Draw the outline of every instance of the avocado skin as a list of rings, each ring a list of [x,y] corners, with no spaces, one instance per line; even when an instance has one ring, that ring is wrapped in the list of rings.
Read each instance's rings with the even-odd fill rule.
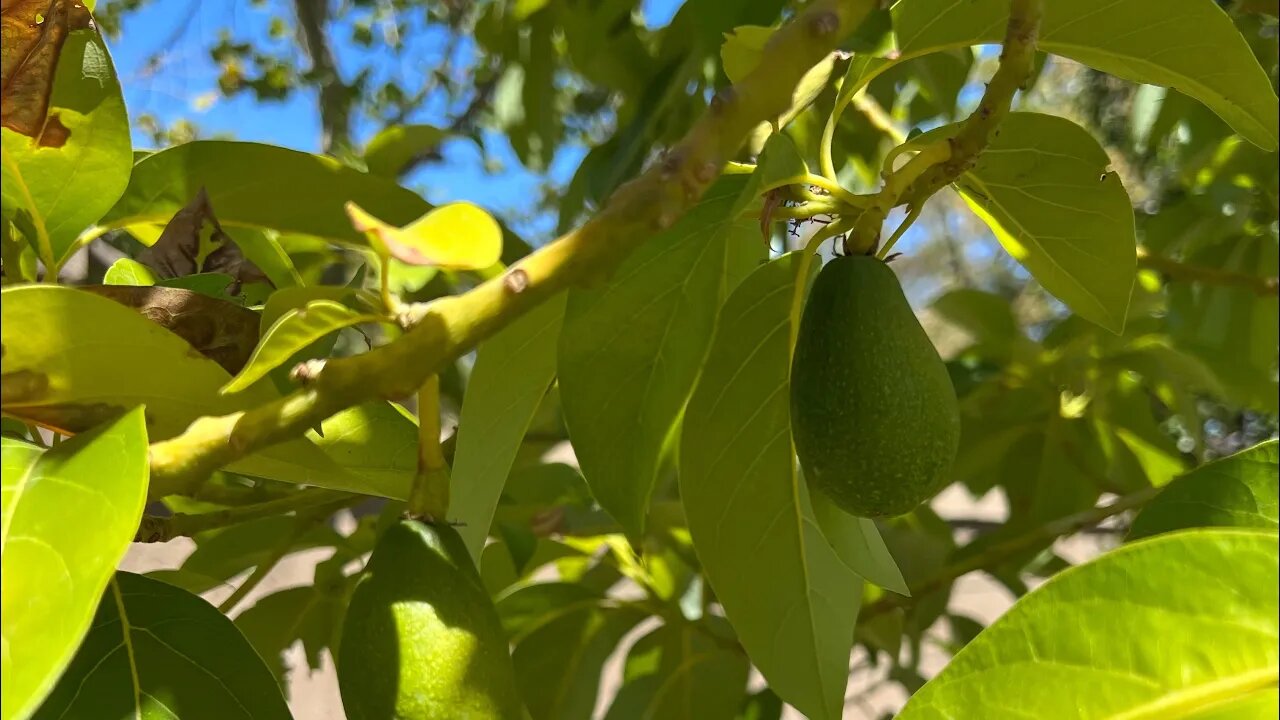
[[[836,258],[823,268],[816,279],[801,320],[791,370],[792,429],[796,450],[808,482],[848,513],[866,517],[894,516],[909,512],[946,486],[957,450],[960,427],[958,404],[947,369],[912,311],[894,272],[882,261],[864,255]]]
[[[525,717],[515,684],[508,642],[493,605],[458,533],[451,527],[430,525],[414,520],[401,520],[384,532],[352,594],[343,626],[338,656],[339,685],[347,715],[352,720],[515,720]]]

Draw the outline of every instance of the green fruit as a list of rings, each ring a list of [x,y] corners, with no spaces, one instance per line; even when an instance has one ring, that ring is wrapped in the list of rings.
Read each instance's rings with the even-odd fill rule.
[[[870,256],[838,257],[823,268],[816,279],[801,321],[791,371],[792,430],[797,454],[809,482],[847,512],[867,518],[907,513],[945,487],[957,449],[960,428],[957,400],[946,367],[912,311],[894,272],[883,262]]]
[[[517,693],[508,642],[493,605],[459,535],[452,527],[431,525],[406,519],[390,527],[381,537],[353,593],[344,622],[338,656],[339,685],[349,720],[482,720],[523,718],[523,709]]]

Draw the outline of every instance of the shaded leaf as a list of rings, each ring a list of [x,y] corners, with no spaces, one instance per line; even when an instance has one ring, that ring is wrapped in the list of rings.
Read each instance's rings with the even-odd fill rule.
[[[1217,526],[1277,529],[1280,516],[1277,507],[1277,498],[1280,494],[1280,444],[1274,439],[1199,467],[1171,482],[1157,497],[1147,504],[1134,520],[1127,539],[1132,540],[1180,529]]]
[[[745,649],[775,692],[811,718],[839,718],[842,712],[848,660],[861,593],[861,581],[840,560],[815,523],[807,489],[798,474],[790,439],[789,386],[791,307],[799,255],[792,253],[770,262],[752,273],[732,295],[723,310],[703,375],[685,413],[680,462],[680,489],[696,551],[708,579]]]
[[[696,626],[691,623],[665,624],[639,639],[629,650],[624,673],[624,683],[610,705],[606,720],[711,720],[735,718],[745,692],[749,666],[746,656],[732,645],[731,632],[725,627],[726,636],[716,636],[708,625]]]
[[[1123,717],[1192,717],[1220,702],[1272,691],[1280,662],[1277,591],[1279,556],[1275,531],[1217,529],[1177,532],[1120,547],[1088,563],[1060,573],[1022,599],[958,653],[947,667],[912,697],[898,717],[903,720],[977,716],[993,719],[1055,716],[1067,707],[1080,719]]]
[[[602,290],[570,290],[559,348],[560,393],[566,422],[583,473],[600,505],[620,522],[628,533],[640,535],[659,466],[677,418],[689,396],[708,349],[721,300],[754,265],[765,249],[753,221],[735,219],[730,212],[747,181],[742,176],[725,178],[711,188],[700,203],[670,229],[654,236],[626,260]]]
[[[129,573],[117,572],[99,607],[92,628],[61,681],[36,715],[34,719],[128,717],[150,720],[288,719],[292,716],[267,667],[231,621],[204,600],[165,583]]]
[[[3,598],[3,717],[27,718],[54,686],[83,639],[102,593],[132,540],[145,502],[148,477],[146,428],[142,408],[136,408],[117,421],[63,442],[48,451],[9,437],[1,439],[3,471],[3,528],[0,534]]]
[[[503,232],[491,215],[476,205],[459,201],[434,209],[404,227],[392,226],[371,215],[354,203],[347,203],[346,211],[354,228],[365,234],[371,244],[380,255],[392,257],[410,265],[462,270],[487,268],[500,261]]]
[[[556,372],[556,350],[565,309],[565,295],[561,294],[542,304],[497,333],[479,347],[463,401],[453,462],[450,517],[461,524],[458,530],[477,564],[492,522],[494,512],[524,436]]]
[[[909,596],[910,592],[894,559],[884,542],[874,521],[868,518],[854,517],[841,510],[822,493],[810,493],[814,518],[824,537],[846,567],[864,579],[901,595]]]
[[[784,184],[801,181],[808,172],[807,168],[794,142],[789,136],[782,133],[773,133],[767,140],[758,158],[756,167],[729,214],[735,217],[745,211],[750,204],[766,191]],[[762,217],[761,224],[767,238],[767,220]]]

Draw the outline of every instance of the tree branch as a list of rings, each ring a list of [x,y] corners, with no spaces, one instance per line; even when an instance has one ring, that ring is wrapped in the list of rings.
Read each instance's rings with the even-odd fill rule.
[[[717,94],[706,113],[661,161],[616,191],[599,215],[523,259],[503,276],[485,282],[465,294],[438,299],[405,315],[408,331],[396,341],[357,356],[330,360],[309,387],[257,408],[224,416],[199,418],[181,435],[150,446],[152,492],[157,496],[188,491],[215,470],[254,451],[297,436],[340,410],[377,398],[400,398],[412,393],[432,374],[535,306],[574,285],[603,283],[616,266],[652,233],[668,228],[694,204],[757,125],[786,111],[798,81],[866,17],[876,4],[875,0],[820,0],[777,31],[767,44],[757,67],[740,83]]]
[[[325,153],[331,153],[340,148],[349,148],[351,144],[350,119],[352,100],[352,89],[341,80],[325,28],[329,15],[328,0],[293,0],[299,26],[301,43],[311,61],[311,70],[319,87],[319,106],[323,131],[322,148]]]
[[[863,622],[895,608],[906,606],[923,597],[945,588],[959,578],[971,572],[994,568],[1031,547],[1090,528],[1108,518],[1142,506],[1158,494],[1160,488],[1146,488],[1119,498],[1109,505],[1094,508],[1050,521],[1027,532],[948,566],[932,578],[910,588],[912,596],[908,597],[887,593],[875,602],[863,608],[858,620]]]
[[[1239,287],[1250,290],[1260,296],[1272,296],[1280,294],[1280,278],[1273,276],[1267,277],[1183,263],[1173,259],[1152,254],[1145,247],[1137,247],[1138,263],[1140,267],[1156,271],[1170,280],[1174,280],[1222,286]]]

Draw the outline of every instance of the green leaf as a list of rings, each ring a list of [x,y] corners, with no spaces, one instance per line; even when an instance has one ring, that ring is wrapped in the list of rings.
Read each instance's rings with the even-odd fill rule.
[[[573,609],[563,608],[547,622],[528,633],[515,646],[512,657],[518,686],[532,720],[590,720],[599,692],[604,663],[625,635],[646,616],[638,611],[627,608],[606,608],[594,603]]]
[[[108,285],[144,286],[152,286],[156,284],[156,278],[150,268],[130,258],[119,258],[105,272],[103,282]]]
[[[61,681],[34,717],[35,719],[129,717],[144,720],[223,720],[231,718],[270,720],[292,718],[270,671],[230,620],[202,599],[163,582],[124,572],[117,572],[101,602],[93,626]]]
[[[364,234],[370,245],[383,257],[389,256],[410,265],[459,270],[486,269],[499,261],[502,249],[502,231],[496,220],[486,211],[471,203],[457,202],[433,209],[421,217],[402,227],[387,223],[365,211],[353,202],[346,204],[346,211],[353,227]]]
[[[3,468],[3,528],[0,534],[3,598],[3,718],[27,718],[50,691],[84,637],[104,589],[133,538],[145,503],[148,475],[148,441],[143,409],[138,407],[113,423],[64,441],[48,451],[9,437],[0,439]]]
[[[749,668],[746,656],[733,648],[731,632],[726,626],[721,637],[707,625],[698,626],[692,623],[665,624],[636,641],[629,651],[624,672],[624,682],[611,704],[605,720],[734,720],[743,701]]]
[[[556,373],[556,350],[565,308],[565,297],[563,293],[540,305],[480,345],[468,383],[459,420],[457,443],[453,462],[450,513],[452,519],[460,523],[459,532],[477,564],[491,525],[494,512],[524,436]]]
[[[360,492],[398,500],[407,500],[417,463],[417,420],[402,407],[389,401],[373,401],[335,414],[322,422],[323,435],[310,430],[306,436],[336,464],[361,480]]]
[[[431,210],[427,201],[389,180],[346,167],[328,158],[257,143],[225,141],[196,141],[169,148],[146,157],[135,166],[127,190],[101,222],[102,227],[163,226],[204,187],[211,207],[223,226],[249,226],[305,235],[366,247],[364,235],[353,229],[344,211],[345,202],[355,202],[374,215],[392,223],[408,223]]]
[[[821,493],[810,493],[814,518],[823,535],[846,567],[864,579],[904,596],[911,594],[893,557],[885,544],[873,519],[852,516],[841,510]]]
[[[1277,500],[1280,493],[1280,442],[1272,440],[1204,465],[1174,480],[1135,517],[1128,539],[1133,540],[1184,528],[1221,526],[1276,529],[1280,527]]]
[[[1008,358],[1016,341],[1021,335],[1009,301],[995,294],[973,289],[963,288],[948,292],[935,300],[931,307],[934,312],[969,335],[972,343],[970,347],[990,357],[999,358]]]
[[[38,285],[5,288],[0,294],[0,339],[5,349],[3,383],[5,414],[70,433],[83,431],[140,404],[145,404],[151,442],[176,437],[200,416],[227,414],[277,398],[275,391],[262,385],[233,397],[218,395],[218,390],[230,377],[222,367],[194,351],[185,341],[130,309],[104,297],[65,286]],[[358,492],[365,491],[366,481],[349,474],[305,440],[299,439],[270,447],[230,464],[227,469],[240,474]],[[76,332],[49,332],[58,327],[74,327]]]
[[[1056,0],[1046,3],[1037,47],[1131,81],[1173,87],[1205,104],[1250,141],[1268,151],[1277,148],[1278,103],[1269,79],[1229,16],[1214,3],[1201,0]],[[914,57],[948,48],[1002,42],[1009,11],[1008,0],[900,0],[892,10],[902,59]]]
[[[733,83],[738,83],[757,67],[762,56],[764,47],[775,32],[775,28],[759,26],[740,26],[725,35],[725,41],[720,50],[721,60],[726,76]]]
[[[371,139],[364,150],[364,159],[370,173],[391,178],[395,178],[411,169],[425,153],[438,150],[440,145],[449,135],[449,131],[430,125],[397,125],[384,128]]]
[[[730,213],[734,217],[742,213],[763,193],[781,185],[801,182],[809,172],[804,161],[790,136],[782,133],[774,133],[767,140],[758,158],[756,168],[751,174],[745,188],[741,192]]]
[[[382,320],[378,315],[362,313],[338,302],[327,300],[314,300],[301,307],[289,310],[270,326],[244,368],[220,389],[220,393],[225,394],[242,392],[276,368],[287,362],[296,354],[322,338],[344,328],[364,323],[373,323]]]
[[[560,391],[566,423],[583,473],[600,505],[620,522],[628,532],[639,536],[665,447],[705,358],[722,298],[753,267],[765,248],[754,221],[735,219],[731,211],[747,180],[737,175],[720,181],[708,191],[703,200],[670,229],[653,237],[625,261],[608,285],[598,290],[570,290],[559,350]]]
[[[285,589],[263,597],[235,618],[235,625],[265,661],[282,684],[284,677],[283,654],[296,640],[301,640],[310,668],[315,671],[321,669],[321,654],[324,649],[336,645],[336,629],[340,624],[345,608],[341,592],[344,586],[328,589],[310,585]]]
[[[287,543],[290,551],[312,548],[341,545],[343,537],[328,526],[318,525],[297,537],[297,522],[292,516],[278,515],[250,521],[224,528],[200,533],[195,538],[196,548],[176,571],[162,570],[148,575],[194,593],[203,593],[227,583],[237,575],[269,560],[276,549]]]
[[[813,719],[841,717],[849,656],[862,589],[859,577],[845,566],[816,525],[807,489],[798,474],[790,440],[789,387],[791,312],[799,254],[794,252],[762,266],[744,281],[725,305],[702,377],[685,413],[680,462],[680,488],[694,545],[707,577],[746,651],[776,693]]]
[[[1133,214],[1129,198],[1117,174],[1107,170],[1110,161],[1106,153],[1087,131],[1063,117],[1033,113],[1013,113],[1002,124],[1000,133],[980,156],[975,167],[956,181],[966,202],[991,228],[1003,247],[1050,292],[1081,316],[1116,333],[1123,329],[1136,270],[1136,242]]]
[[[909,700],[899,720],[977,716],[991,720],[1056,716],[1069,707],[1076,719],[1196,717],[1216,704],[1272,691],[1280,674],[1278,586],[1280,559],[1275,531],[1216,529],[1184,531],[1125,545],[1086,564],[1062,572],[1023,598],[957,654],[948,666]]]
[[[0,164],[0,204],[7,219],[23,212],[37,237],[28,237],[42,260],[60,265],[71,251],[79,234],[106,213],[120,196],[129,181],[132,159],[129,123],[122,94],[109,53],[95,26],[69,33],[62,47],[49,105],[50,112],[69,132],[64,145],[42,147],[30,138],[7,128],[0,130],[3,160]],[[47,242],[47,251],[40,246]]]

